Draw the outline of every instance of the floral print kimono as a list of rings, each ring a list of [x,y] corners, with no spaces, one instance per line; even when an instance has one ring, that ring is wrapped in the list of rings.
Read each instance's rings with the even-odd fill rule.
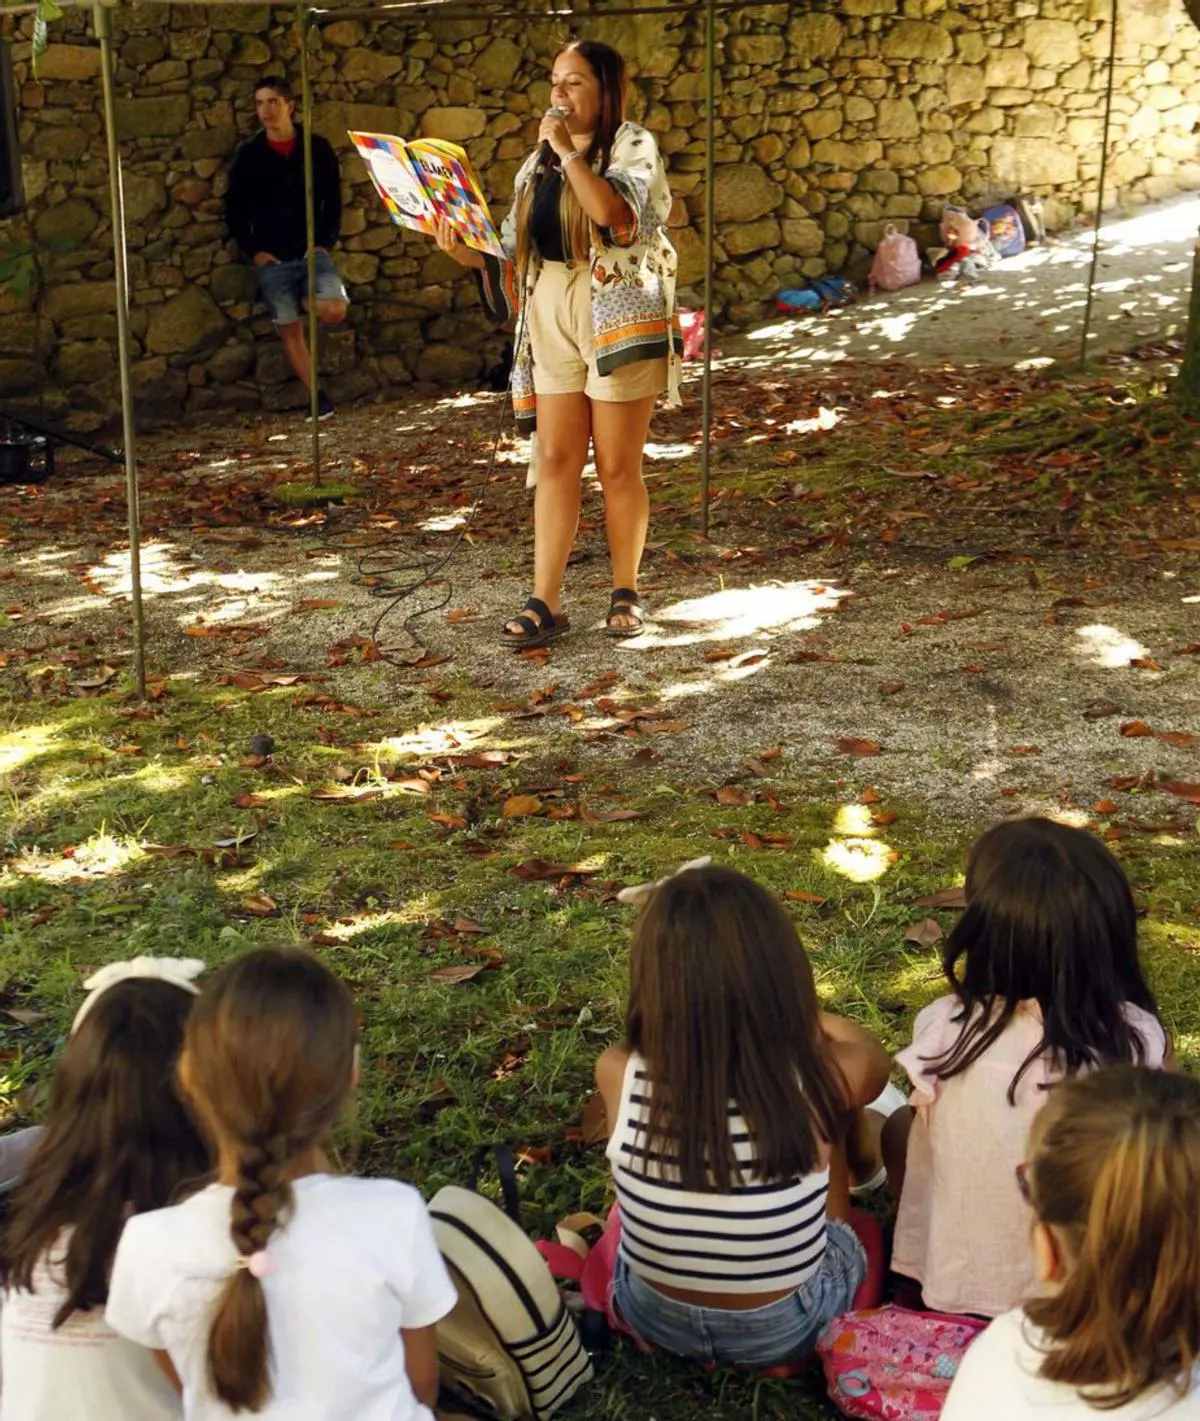
[[[602,175],[628,203],[629,220],[618,227],[593,230],[590,265],[591,302],[597,367],[601,376],[643,359],[668,356],[668,405],[678,405],[682,343],[675,306],[677,256],[665,230],[672,200],[666,173],[652,134],[632,122],[623,122],[615,137],[610,165]],[[523,294],[517,290],[517,216],[526,186],[532,181],[539,153],[533,152],[515,178],[513,203],[502,225],[501,238],[507,261],[485,254],[485,269],[477,274],[484,304],[496,321],[507,321],[526,307],[540,274],[543,260],[531,249]],[[535,430],[536,412],[531,341],[527,321],[518,318],[512,381],[512,394],[518,432],[528,435]]]

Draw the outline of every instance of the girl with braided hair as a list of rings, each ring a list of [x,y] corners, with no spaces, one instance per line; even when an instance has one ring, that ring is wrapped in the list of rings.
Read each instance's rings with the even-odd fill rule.
[[[113,1329],[154,1352],[182,1389],[185,1421],[212,1421],[242,1413],[317,1421],[431,1421],[438,1385],[435,1325],[457,1302],[419,1193],[399,1181],[338,1176],[332,1173],[325,1147],[357,1084],[357,1018],[348,990],[313,956],[290,949],[261,949],[237,959],[216,974],[191,1013],[180,1064],[180,1083],[217,1154],[217,1181],[176,1207],[151,1212],[129,1221],[114,1266],[106,1316]]]

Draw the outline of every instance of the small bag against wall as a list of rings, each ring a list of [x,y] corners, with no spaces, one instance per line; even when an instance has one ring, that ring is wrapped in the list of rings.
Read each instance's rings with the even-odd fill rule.
[[[919,282],[921,278],[921,267],[919,250],[914,239],[898,231],[894,224],[889,223],[876,251],[869,276],[869,284],[872,290],[894,291]]]

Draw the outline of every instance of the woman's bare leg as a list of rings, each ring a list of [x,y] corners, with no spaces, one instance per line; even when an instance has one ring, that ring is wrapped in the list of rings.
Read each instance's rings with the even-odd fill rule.
[[[561,609],[561,590],[566,567],[578,525],[580,505],[580,484],[591,434],[589,402],[583,392],[572,394],[538,396],[537,406],[539,461],[534,501],[534,595],[545,603],[556,617]],[[515,638],[520,636],[521,628],[511,620],[506,628]]]
[[[640,400],[622,403],[596,401],[592,403],[592,428],[597,474],[604,493],[606,528],[612,564],[612,586],[636,590],[649,519],[649,499],[642,474],[643,450],[657,396],[650,396]],[[614,626],[634,627],[636,618],[618,613],[611,619]]]

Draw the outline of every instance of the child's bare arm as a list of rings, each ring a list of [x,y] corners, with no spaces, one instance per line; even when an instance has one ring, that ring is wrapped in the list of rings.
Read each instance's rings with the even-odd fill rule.
[[[432,1409],[436,1405],[439,1388],[439,1369],[437,1347],[436,1325],[413,1329],[401,1329],[405,1355],[405,1365],[408,1378],[418,1402]]]
[[[849,1019],[822,1011],[819,1016],[819,1028],[831,1045],[833,1054],[847,1086],[847,1108],[854,1109],[867,1105],[878,1096],[890,1078],[891,1060],[886,1050],[873,1034]]]
[[[613,1127],[618,1118],[623,1080],[630,1053],[625,1047],[613,1046],[605,1050],[597,1060],[594,1072],[596,1085],[604,1101],[606,1112],[606,1123],[605,1138],[611,1135]]]

